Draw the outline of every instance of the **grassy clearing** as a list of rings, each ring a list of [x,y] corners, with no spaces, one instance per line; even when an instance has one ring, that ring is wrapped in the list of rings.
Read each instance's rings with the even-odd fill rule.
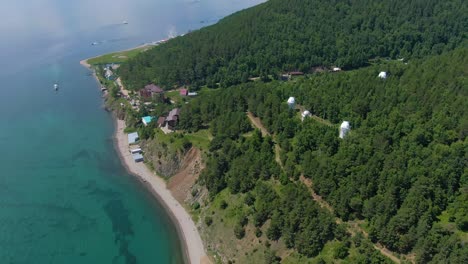
[[[183,134],[178,132],[166,134],[160,129],[156,127],[154,137],[161,143],[165,143],[169,149],[175,151],[184,149],[184,141],[189,141],[196,147],[203,151],[208,150],[210,142],[212,138],[211,133],[207,130],[201,130],[194,133]]]
[[[177,104],[182,104],[185,98],[183,98],[180,94],[179,90],[173,90],[171,91],[167,91],[165,94],[170,100],[175,102]]]
[[[183,137],[180,135],[176,133],[165,134],[161,129],[157,128],[156,127],[154,137],[159,143],[163,144],[167,147],[170,152],[175,152],[179,151],[183,149]]]
[[[342,243],[336,240],[334,240],[326,243],[320,254],[313,258],[308,258],[295,252],[293,252],[285,258],[282,262],[282,263],[287,264],[293,264],[297,263],[312,264],[319,263],[320,260],[324,260],[327,263],[341,263],[341,261],[336,259],[334,256],[335,249]]]
[[[265,257],[268,251],[273,251],[284,259],[293,252],[287,248],[282,240],[276,241],[271,241],[267,239],[266,234],[269,227],[269,220],[260,228],[263,234],[259,237],[256,236],[256,229],[253,224],[252,218],[248,216],[248,222],[245,226],[245,236],[241,239],[236,238],[234,232],[234,228],[238,223],[241,217],[250,213],[252,209],[245,204],[244,198],[245,194],[231,194],[229,190],[225,189],[215,197],[208,207],[202,208],[200,216],[203,224],[203,230],[202,235],[206,241],[209,241],[208,250],[212,255],[218,256],[218,260],[220,260],[219,256],[223,255],[223,262],[216,263],[227,263],[230,259],[234,263],[243,263],[248,264],[265,263]],[[294,258],[289,258],[292,262],[288,263],[308,263],[302,261],[298,262],[294,260],[304,260],[308,258],[298,256]],[[212,219],[211,225],[207,228],[205,219],[208,217]],[[223,204],[227,205],[223,210]]]
[[[216,256],[222,255],[227,260],[236,260],[236,263],[263,263],[261,262],[245,261],[244,258],[249,253],[245,250],[255,250],[258,243],[254,244],[244,245],[250,241],[249,237],[249,233],[246,229],[246,236],[240,240],[235,237],[233,230],[239,218],[248,208],[244,202],[243,196],[239,194],[233,195],[227,190],[224,190],[219,193],[209,205],[209,207],[204,207],[201,215],[201,219],[204,224],[202,235],[209,244],[207,248],[209,252]],[[212,219],[211,225],[207,228],[205,220],[207,217]],[[227,205],[224,209],[223,204]],[[250,222],[247,226],[251,225]]]
[[[210,130],[204,129],[206,130],[200,130],[195,133],[185,134],[185,136],[193,145],[201,150],[201,151],[208,150],[210,142],[213,137],[209,131]]]
[[[155,137],[158,141],[166,143],[170,147],[176,149],[180,149],[183,147],[183,143],[182,139],[185,138],[190,141],[193,145],[203,151],[208,149],[212,137],[211,133],[207,130],[200,130],[194,133],[182,134],[178,132],[166,134],[156,127],[155,132]]]
[[[468,242],[468,233],[461,230],[457,228],[456,224],[454,222],[450,222],[450,217],[451,217],[450,213],[446,210],[437,218],[441,221],[436,224],[439,225],[445,229],[450,231],[457,235],[464,243]]]
[[[118,52],[107,54],[94,58],[88,60],[87,62],[91,65],[105,64],[112,63],[120,63],[124,62],[129,59],[134,57],[150,48],[151,47],[144,46],[146,47],[142,47],[130,50]]]

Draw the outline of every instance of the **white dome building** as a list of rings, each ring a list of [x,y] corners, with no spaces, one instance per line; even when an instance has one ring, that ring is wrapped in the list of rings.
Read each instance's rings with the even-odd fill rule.
[[[302,120],[303,122],[305,118],[311,116],[311,115],[310,111],[306,110],[301,114]]]
[[[378,76],[378,77],[382,79],[386,79],[387,77],[387,73],[385,72],[380,72]]]
[[[287,101],[288,105],[290,109],[294,109],[295,105],[295,98],[293,97],[289,97],[289,99]]]
[[[343,121],[343,122],[340,127],[339,136],[339,137],[343,139],[349,132],[351,128],[350,123],[347,121]]]

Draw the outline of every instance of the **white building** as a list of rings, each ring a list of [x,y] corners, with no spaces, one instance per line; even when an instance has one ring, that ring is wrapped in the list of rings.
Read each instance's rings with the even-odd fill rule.
[[[339,136],[339,137],[343,139],[349,132],[351,128],[350,125],[351,124],[347,121],[343,121],[343,122],[340,127]]]
[[[111,76],[112,78],[113,72],[108,68],[106,68],[105,73],[105,77],[106,79],[110,79]]]
[[[142,153],[142,149],[140,147],[136,147],[136,148],[131,149],[128,151],[132,154],[140,154]]]
[[[287,103],[290,109],[294,109],[295,107],[295,98],[293,97],[289,97],[289,100],[288,98]]]
[[[382,79],[386,79],[387,77],[387,73],[385,72],[380,72],[378,76],[378,77]]]
[[[134,144],[139,140],[139,136],[137,132],[132,133],[128,134],[128,143],[129,145]]]
[[[142,162],[144,161],[144,159],[143,155],[139,153],[134,153],[136,154],[132,154],[132,156],[134,160],[135,163]]]
[[[303,122],[305,118],[311,116],[311,115],[310,111],[306,110],[301,114],[301,119]]]

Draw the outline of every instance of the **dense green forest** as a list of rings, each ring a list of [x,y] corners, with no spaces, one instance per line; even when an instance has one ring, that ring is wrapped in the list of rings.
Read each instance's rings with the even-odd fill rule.
[[[435,0],[387,1],[365,0],[352,1],[326,0],[271,0],[263,4],[234,14],[214,25],[171,40],[131,59],[118,70],[128,89],[139,89],[151,82],[169,88],[175,85],[191,85],[192,90],[206,84],[211,87],[219,86],[224,87],[245,82],[251,77],[261,76],[265,78],[278,76],[280,72],[295,71],[312,72],[315,66],[337,66],[349,69],[366,65],[369,59],[380,57],[401,58],[409,59],[439,54],[455,47],[466,37],[468,25],[468,2],[461,0]]]
[[[171,40],[129,60],[120,67],[118,72],[127,88],[136,91],[151,81],[167,89],[188,84],[193,91],[203,86],[229,89],[204,89],[202,95],[187,102],[182,107],[178,129],[187,133],[208,129],[213,136],[206,154],[206,165],[198,182],[208,189],[210,199],[216,200],[226,193],[245,200],[246,210],[239,216],[233,231],[237,239],[243,239],[249,223],[256,227],[256,237],[264,235],[271,241],[279,241],[306,257],[315,257],[332,241],[340,241],[335,257],[353,263],[381,263],[389,261],[373,249],[371,242],[383,245],[393,252],[408,256],[414,254],[417,263],[468,263],[468,103],[468,2],[460,0],[438,1],[434,0],[390,1],[363,0],[349,1],[301,0],[271,0],[263,4],[231,15],[214,25]],[[247,111],[259,118],[271,135],[263,135],[251,126]],[[310,181],[312,190],[331,205],[332,210],[327,210],[312,199],[309,187],[304,185],[304,178]],[[276,80],[281,72],[300,71],[308,74],[285,82]],[[338,137],[339,125],[345,120],[351,123],[351,131],[343,140]],[[349,222],[358,223],[368,238],[346,232]],[[316,71],[318,66],[338,66],[345,70],[337,73]],[[295,109],[289,109],[285,101],[292,95],[298,101]],[[301,121],[300,112],[307,109],[313,114]],[[273,252],[266,263],[278,263],[277,258]],[[388,79],[377,78],[380,71],[388,72]],[[359,254],[348,257],[348,253],[357,248]],[[250,77],[261,77],[259,81],[249,82]],[[207,227],[213,218],[204,218]],[[228,207],[229,201],[223,201],[222,207]]]
[[[209,127],[215,136],[211,143],[207,166],[200,178],[213,197],[226,188],[233,193],[247,193],[246,203],[253,208],[251,218],[256,226],[261,226],[267,219],[271,220],[267,236],[272,240],[283,239],[288,246],[307,256],[315,256],[329,239],[341,237],[330,213],[318,207],[298,179],[301,174],[312,180],[314,190],[332,205],[336,215],[345,221],[351,219],[365,220],[370,239],[400,253],[414,252],[418,263],[467,263],[468,191],[468,46],[428,58],[409,62],[391,61],[348,72],[314,74],[288,82],[248,83],[226,89],[214,90],[184,106],[181,113],[180,128],[190,132]],[[252,134],[247,126],[246,110],[258,116],[275,138],[263,137],[257,130]],[[294,96],[302,108],[310,110],[316,118],[308,118],[301,122],[299,111],[289,109],[286,102],[289,96]],[[345,139],[338,138],[338,128],[342,120],[348,120],[353,128]],[[280,144],[283,168],[275,161],[274,144]],[[376,76],[383,70],[389,73],[388,79],[381,79]],[[279,189],[271,186],[272,181],[284,186]],[[320,118],[333,123],[320,122]]]

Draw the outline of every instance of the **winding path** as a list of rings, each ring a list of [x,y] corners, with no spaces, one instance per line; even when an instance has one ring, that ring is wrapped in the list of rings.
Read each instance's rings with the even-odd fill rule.
[[[255,128],[259,129],[264,137],[267,136],[272,136],[269,132],[264,126],[261,121],[260,118],[254,116],[252,112],[248,111],[250,112],[247,112],[247,115],[249,119],[254,126]],[[275,161],[279,164],[282,169],[284,169],[283,165],[281,161],[280,154],[281,149],[279,145],[280,144],[277,144],[273,136],[272,139],[275,144]]]
[[[321,207],[326,209],[334,214],[333,207],[324,200],[321,196],[314,192],[313,187],[312,189],[313,184],[311,179],[306,178],[301,174],[300,180],[309,190],[311,194],[313,200],[318,203]],[[358,233],[364,234],[364,237],[368,238],[368,233],[355,222],[348,221],[344,222],[340,217],[335,217],[335,222],[338,224],[345,224],[348,230],[353,236]],[[382,254],[390,259],[394,262],[400,264],[401,261],[397,254],[391,251],[383,246],[379,243],[372,243],[374,248]],[[249,119],[254,126],[255,127],[260,130],[263,136],[271,136],[271,135],[261,122],[260,118],[254,116],[251,112],[246,112]],[[279,145],[275,143],[275,159],[278,164],[283,168],[280,158],[280,149]],[[325,121],[317,116],[318,121],[327,125],[332,125],[327,121]],[[407,256],[407,259],[413,263],[414,263],[414,258]]]

